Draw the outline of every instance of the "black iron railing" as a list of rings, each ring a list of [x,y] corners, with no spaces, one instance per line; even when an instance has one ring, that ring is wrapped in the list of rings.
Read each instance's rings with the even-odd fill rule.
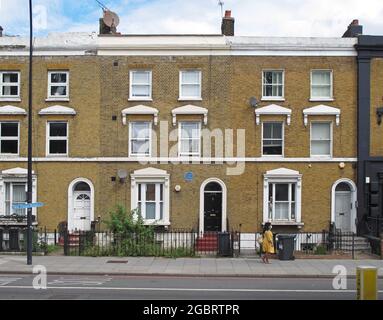
[[[94,231],[84,231],[66,232],[62,233],[65,255],[80,256],[159,256],[182,257],[201,255],[207,255],[230,256],[239,255],[240,249],[240,232],[198,232],[191,230],[186,230],[174,229],[172,230],[160,230],[136,233],[122,233],[118,234],[107,231],[98,232]]]

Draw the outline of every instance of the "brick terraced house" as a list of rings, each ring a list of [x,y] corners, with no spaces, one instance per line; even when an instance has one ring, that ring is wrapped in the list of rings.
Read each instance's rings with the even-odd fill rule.
[[[89,230],[93,221],[106,219],[111,209],[118,203],[132,209],[138,208],[145,221],[168,229],[179,228],[209,231],[241,230],[245,234],[260,231],[264,222],[271,221],[276,232],[321,231],[334,223],[338,229],[356,232],[359,226],[357,180],[358,68],[356,23],[351,24],[344,37],[335,38],[253,37],[234,36],[234,20],[227,11],[222,23],[223,35],[123,35],[111,32],[101,23],[100,34],[72,33],[54,34],[36,39],[34,48],[33,107],[33,197],[46,205],[34,210],[35,224],[53,229],[62,221],[67,221],[70,230]],[[11,205],[25,201],[27,141],[28,40],[20,37],[2,36],[0,42],[0,224],[24,225],[26,221],[9,219],[13,214],[24,215],[23,209],[14,211]],[[380,127],[376,127],[377,132],[371,142],[377,153],[381,148],[378,131]],[[376,70],[376,85],[381,78]]]

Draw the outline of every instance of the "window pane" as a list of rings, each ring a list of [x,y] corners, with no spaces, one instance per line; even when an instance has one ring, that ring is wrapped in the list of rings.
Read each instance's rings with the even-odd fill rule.
[[[146,122],[135,122],[131,123],[131,130],[132,138],[149,139],[150,137],[150,123]]]
[[[199,97],[200,95],[200,86],[198,85],[182,85],[182,91],[181,96],[190,97]]]
[[[142,84],[149,85],[150,83],[150,72],[146,71],[137,71],[132,73],[132,84]]]
[[[60,136],[61,137],[66,137],[67,135],[67,123],[49,123],[50,129],[49,127],[49,131],[50,137]]]
[[[66,96],[67,94],[67,87],[65,86],[51,86],[51,96]]]
[[[160,218],[162,221],[163,217],[163,204],[161,201],[160,206]]]
[[[313,155],[330,155],[330,141],[312,141],[311,151]]]
[[[50,74],[51,76],[51,83],[66,83],[67,81],[67,74],[65,73],[52,73]]]
[[[3,122],[5,123],[1,123],[1,136],[4,137],[18,137],[18,123],[9,123]]]
[[[16,140],[5,140],[1,141],[1,153],[4,154],[17,154],[18,152],[18,141]]]
[[[312,96],[315,97],[331,97],[331,86],[313,86],[312,91]]]
[[[132,85],[132,96],[135,97],[149,97],[150,95],[150,86],[144,85]]]
[[[2,95],[7,96],[18,96],[18,87],[16,86],[3,86],[2,91]]]
[[[312,140],[330,140],[331,131],[330,124],[328,123],[312,123]]]
[[[288,201],[288,194],[289,184],[276,184],[275,187],[275,194],[276,192],[275,199],[277,201]]]
[[[182,139],[193,138],[200,138],[200,130],[199,123],[195,122],[182,122],[181,125],[181,137]]]
[[[10,183],[5,183],[5,195],[6,211],[6,215],[9,215],[10,213]]]
[[[160,184],[160,201],[163,201],[163,184]]]
[[[292,202],[291,205],[291,219],[294,220],[295,220],[295,202]]]
[[[275,203],[275,219],[278,220],[288,220],[289,218],[289,212],[288,214],[289,207],[289,203],[287,202],[283,202],[285,203]]]
[[[156,204],[154,203],[150,203],[146,202],[146,217],[144,218],[149,219],[155,219],[155,212]]]
[[[185,155],[189,154],[193,154],[194,155],[199,154],[199,141],[197,140],[185,140],[181,141],[181,153]]]
[[[4,73],[3,76],[3,82],[6,83],[18,83],[18,74],[16,73]]]
[[[199,84],[199,78],[200,72],[198,71],[183,71],[182,74],[181,78],[182,84]]]
[[[331,72],[329,71],[313,71],[312,74],[312,84],[315,85],[330,85],[331,83]]]
[[[132,154],[149,154],[149,141],[132,140],[131,143],[131,150]]]
[[[155,201],[155,186],[157,185],[153,184],[146,184],[146,201]]]
[[[271,123],[271,131],[272,133],[271,138],[276,139],[282,139],[282,123]]]
[[[295,201],[296,200],[295,197],[296,191],[295,193],[296,185],[297,184],[292,184],[291,187],[291,201]]]
[[[263,137],[264,139],[268,139],[272,138],[272,134],[273,124],[271,123],[263,123]]]
[[[66,154],[67,150],[66,151],[67,141],[65,140],[50,140],[49,143],[49,153],[52,154]]]
[[[264,146],[263,149],[263,155],[282,155],[282,146]]]
[[[138,184],[138,201],[141,201],[141,192],[142,184]]]
[[[272,72],[264,72],[264,83],[266,84],[270,84],[272,83],[273,75],[272,77]]]
[[[13,202],[24,202],[26,201],[26,197],[25,186],[24,184],[20,185],[21,184],[13,184]]]

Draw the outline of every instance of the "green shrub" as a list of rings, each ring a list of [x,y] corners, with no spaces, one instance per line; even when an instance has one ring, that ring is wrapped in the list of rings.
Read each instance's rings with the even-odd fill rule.
[[[322,245],[317,245],[319,246],[316,246],[314,253],[314,254],[319,255],[323,255],[327,254],[327,250],[326,246]]]

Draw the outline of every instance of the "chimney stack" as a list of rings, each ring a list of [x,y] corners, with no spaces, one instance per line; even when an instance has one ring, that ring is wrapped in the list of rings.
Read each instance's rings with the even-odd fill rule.
[[[355,19],[350,23],[350,24],[345,32],[342,37],[345,38],[349,38],[356,37],[363,34],[363,26],[361,25],[359,25],[359,20]]]
[[[0,25],[0,37],[4,36],[3,35],[3,29]]]
[[[100,35],[105,34],[109,34],[113,33],[110,31],[112,31],[110,27],[106,25],[102,17],[101,19],[100,17],[99,22],[99,33]]]
[[[235,20],[232,16],[231,18],[231,10],[227,10],[225,11],[225,15],[222,19],[222,23],[221,28],[222,35],[229,36],[234,36],[234,24]]]

